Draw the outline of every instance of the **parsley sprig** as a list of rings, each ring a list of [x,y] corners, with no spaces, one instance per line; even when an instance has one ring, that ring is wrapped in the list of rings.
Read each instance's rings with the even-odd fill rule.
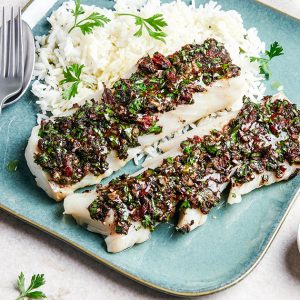
[[[94,12],[92,13],[87,17],[79,21],[78,20],[79,16],[84,14],[85,12],[82,6],[81,5],[81,1],[79,0],[75,0],[75,9],[71,11],[71,12],[75,18],[74,23],[74,24],[70,29],[68,32],[69,33],[76,28],[79,28],[84,35],[92,33],[94,28],[97,27],[103,27],[106,23],[110,22],[110,19],[105,16],[98,13],[99,12]]]
[[[259,64],[260,74],[264,75],[267,80],[269,79],[271,75],[270,62],[273,58],[284,54],[282,46],[281,47],[277,41],[275,41],[275,42],[271,44],[270,49],[265,51],[264,57],[250,57],[250,62],[252,62],[257,61]]]
[[[143,30],[145,28],[150,36],[155,39],[160,41],[165,42],[165,37],[167,36],[165,32],[163,32],[162,28],[167,26],[168,25],[164,19],[162,14],[155,14],[152,16],[148,18],[143,18],[134,14],[120,13],[119,16],[130,16],[135,18],[135,24],[140,28],[135,32],[134,36],[138,37],[142,36]]]
[[[22,271],[18,277],[17,286],[17,287],[20,293],[20,294],[16,300],[19,300],[27,298],[33,299],[37,299],[46,298],[46,295],[41,291],[37,291],[35,290],[45,284],[44,274],[41,274],[33,275],[29,286],[26,290],[25,287],[25,277]]]
[[[78,93],[78,87],[81,80],[80,78],[82,69],[84,68],[84,65],[74,64],[70,65],[72,66],[66,67],[67,68],[63,71],[64,77],[65,78],[58,83],[61,85],[68,83],[72,83],[69,87],[64,90],[63,94],[63,98],[67,100],[69,100],[73,97]]]

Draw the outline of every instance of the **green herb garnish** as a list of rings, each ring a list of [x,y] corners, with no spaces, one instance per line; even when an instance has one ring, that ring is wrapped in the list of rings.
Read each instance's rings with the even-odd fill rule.
[[[185,146],[183,149],[183,153],[186,154],[190,154],[192,151],[192,147],[190,146]]]
[[[149,35],[150,36],[155,39],[165,42],[166,33],[162,31],[162,28],[167,26],[166,22],[163,18],[163,14],[155,14],[152,16],[148,18],[143,18],[139,16],[132,14],[128,14],[122,13],[117,15],[122,16],[130,16],[135,18],[135,24],[139,27],[138,31],[134,32],[136,33],[133,35],[138,37],[142,36],[143,30],[145,27]]]
[[[81,1],[79,0],[75,0],[75,10],[72,10],[71,12],[75,18],[74,23],[74,24],[70,29],[68,32],[69,34],[74,28],[79,28],[84,35],[92,33],[93,29],[96,27],[103,27],[106,23],[110,22],[110,19],[105,16],[98,13],[99,12],[94,12],[92,13],[87,17],[79,21],[78,22],[78,17],[86,12],[84,10],[81,5]]]
[[[183,201],[182,202],[180,205],[180,208],[178,209],[182,210],[186,209],[191,208],[190,202],[186,199]]]
[[[283,84],[278,81],[276,81],[271,84],[272,89],[280,91],[284,89]]]
[[[25,298],[36,299],[46,298],[46,296],[43,292],[39,291],[33,291],[36,289],[45,284],[44,274],[40,274],[34,275],[32,276],[30,285],[26,290],[25,287],[25,277],[22,271],[18,277],[17,286],[17,287],[20,293],[20,294],[16,300],[25,299]]]
[[[130,103],[128,109],[131,114],[136,115],[141,108],[142,107],[142,103],[140,99],[136,99]]]
[[[271,44],[270,49],[271,50],[266,50],[264,54],[264,57],[250,57],[250,62],[252,62],[257,61],[259,64],[260,74],[264,75],[267,80],[269,79],[271,75],[270,62],[273,58],[284,54],[283,49],[276,40],[275,42]]]
[[[147,133],[149,134],[151,133],[158,134],[162,132],[162,127],[158,125],[155,123],[153,124],[152,125],[152,126],[148,128]]]
[[[213,155],[217,153],[219,149],[216,145],[211,145],[207,144],[209,145],[205,145],[205,150],[206,148],[207,152]]]
[[[67,100],[69,100],[73,97],[78,93],[78,88],[79,84],[81,81],[80,77],[82,69],[83,69],[84,65],[74,64],[70,65],[72,66],[66,67],[67,68],[63,71],[64,77],[65,78],[58,83],[61,85],[68,83],[72,83],[68,88],[64,90],[63,94],[63,98]]]
[[[10,172],[15,172],[17,170],[19,162],[18,160],[13,160],[9,162],[6,166],[6,170]]]
[[[239,47],[239,54],[244,54],[245,52],[245,50],[243,48]]]
[[[152,225],[152,221],[150,216],[149,215],[145,215],[144,218],[141,223],[142,223],[143,227],[144,227],[146,228],[151,226]]]
[[[169,164],[173,163],[174,162],[174,158],[172,157],[167,157],[167,159],[166,159]]]

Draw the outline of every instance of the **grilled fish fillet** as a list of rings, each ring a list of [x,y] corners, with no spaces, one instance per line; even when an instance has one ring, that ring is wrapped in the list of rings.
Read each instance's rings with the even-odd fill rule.
[[[300,168],[300,164],[295,164],[291,165],[286,161],[284,161],[283,166],[285,169],[284,175],[280,178],[276,177],[275,172],[265,171],[260,174],[255,174],[253,180],[245,183],[240,184],[236,184],[231,183],[231,187],[227,201],[230,204],[240,203],[242,200],[242,196],[256,189],[266,185],[270,185],[275,183],[289,179],[296,174]],[[200,209],[195,209],[191,208],[181,212],[177,228],[181,229],[185,228],[188,232],[189,231],[193,230],[199,226],[201,226],[206,220],[207,215],[203,214]],[[180,141],[171,141],[161,145],[160,148],[164,151],[168,150],[176,144],[177,148]],[[280,93],[273,96],[272,100],[274,101],[277,99],[287,99],[284,95]],[[220,186],[218,191],[222,192],[230,183],[230,180],[227,183]],[[189,137],[197,133],[197,129],[193,132],[188,133]],[[268,142],[273,146],[274,146],[274,138]],[[164,155],[168,156],[168,152]],[[172,156],[172,151],[169,152]],[[277,138],[275,141],[279,141]]]
[[[75,193],[66,197],[64,201],[64,213],[73,216],[79,225],[83,225],[90,231],[106,236],[105,240],[107,247],[107,251],[112,252],[119,252],[125,249],[132,247],[134,244],[143,242],[150,238],[150,230],[143,227],[140,222],[134,222],[126,235],[115,233],[114,222],[114,218],[112,212],[108,214],[108,215],[104,222],[92,219],[88,210],[89,205],[97,198],[97,193],[94,191],[83,193]],[[199,126],[198,128],[194,129],[193,134],[204,135],[209,134],[210,130],[217,129],[221,130],[226,123],[236,115],[236,112],[231,112],[221,117],[205,120],[200,123],[204,126]],[[189,223],[193,220],[195,221],[194,226],[198,226],[202,224],[206,221],[207,216],[196,210],[191,209],[185,211],[181,217],[177,226],[182,227],[184,224]],[[160,164],[165,156],[175,156],[182,153],[179,148],[180,142],[179,142],[175,151],[171,153],[169,152],[156,159],[151,160],[147,166],[148,167],[154,168]],[[139,173],[140,173],[147,168],[140,170]]]
[[[242,75],[234,78],[217,81],[212,86],[207,88],[207,92],[194,94],[195,103],[190,105],[180,105],[175,110],[167,112],[163,114],[158,114],[159,118],[158,125],[163,127],[162,133],[156,135],[154,134],[140,136],[138,140],[141,146],[129,149],[127,159],[123,160],[119,159],[114,151],[110,152],[107,159],[109,166],[107,171],[99,176],[95,176],[92,174],[88,174],[81,180],[75,184],[63,186],[58,184],[51,180],[48,174],[39,165],[34,162],[34,154],[39,152],[38,145],[39,138],[38,134],[40,127],[39,125],[33,128],[25,152],[25,157],[30,170],[36,179],[37,185],[43,189],[49,196],[57,201],[63,200],[67,195],[71,194],[76,190],[83,187],[93,185],[99,183],[102,179],[107,177],[124,166],[129,161],[139,153],[146,147],[153,144],[162,138],[184,127],[185,125],[190,124],[212,113],[229,108],[236,102],[240,100],[245,91],[245,83]]]
[[[210,172],[202,178],[197,178],[206,183],[198,194],[199,202],[209,200],[217,201],[222,191],[231,183],[231,190],[227,201],[232,204],[240,202],[242,195],[250,192],[255,188],[288,179],[299,171],[299,124],[293,122],[297,119],[288,119],[286,112],[293,109],[296,116],[300,113],[294,105],[287,109],[284,101],[288,102],[286,98],[276,94],[272,99],[266,97],[261,107],[268,110],[272,102],[274,111],[270,114],[275,119],[277,114],[281,116],[278,122],[291,122],[293,128],[288,129],[272,122],[256,119],[266,117],[260,113],[265,111],[257,109],[258,104],[246,104],[240,112],[231,112],[220,117],[203,120],[198,127],[172,141],[165,142],[160,148],[170,150],[158,157],[148,161],[139,173],[145,173],[148,168],[154,169],[162,164],[163,159],[184,155],[184,148],[179,148],[181,141],[196,135],[194,139],[196,147],[200,146],[199,142],[207,137],[210,132],[216,131],[225,132],[225,140],[214,140],[226,144],[234,141],[235,128],[239,123],[239,142],[233,144],[231,158],[233,164],[229,163],[230,171],[225,172],[226,176],[221,179],[222,171]],[[99,194],[94,191],[89,193],[69,195],[65,200],[65,213],[73,216],[79,224],[88,224],[87,229],[105,235],[108,251],[117,252],[147,240],[150,236],[150,231],[139,221],[131,222],[127,234],[116,234],[116,221],[114,213],[110,210],[103,222],[92,219],[88,208],[95,200],[99,201]],[[248,146],[253,150],[257,146],[263,151],[276,151],[281,149],[281,142],[288,143],[292,152],[288,150],[286,155],[290,156],[288,160],[282,161],[275,170],[281,174],[270,171],[265,167],[257,169],[257,173],[243,174],[242,181],[238,180],[240,171],[249,163],[258,162],[253,158],[249,160],[246,156],[236,163],[236,155],[245,152]],[[186,232],[193,230],[205,222],[210,208],[203,213],[202,208],[190,208],[181,209],[177,229]],[[122,194],[114,194],[119,187],[113,188],[108,184],[108,189],[104,187],[98,192],[109,191],[112,198],[122,202],[122,199],[114,196]],[[164,177],[154,177],[155,181],[154,188]],[[252,145],[254,140],[246,140],[253,135],[256,145]],[[281,132],[276,132],[278,126],[285,129]],[[235,150],[242,140],[241,150]],[[293,138],[293,144],[290,143],[289,138]],[[223,157],[216,155],[211,159]],[[131,215],[131,211],[127,211],[127,215]],[[121,183],[122,188],[127,185]],[[244,136],[245,131],[248,135]]]
[[[101,234],[101,235],[106,236],[105,240],[107,247],[107,251],[114,253],[123,251],[123,250],[131,247],[135,244],[144,242],[150,238],[150,230],[143,227],[140,222],[133,222],[130,227],[127,235],[115,233],[115,224],[114,215],[112,211],[109,212],[104,222],[92,219],[88,210],[89,205],[97,198],[97,194],[95,191],[91,191],[81,194],[77,193],[70,195],[65,199],[64,204],[64,213],[67,214],[72,215],[78,224],[86,227],[89,231]]]

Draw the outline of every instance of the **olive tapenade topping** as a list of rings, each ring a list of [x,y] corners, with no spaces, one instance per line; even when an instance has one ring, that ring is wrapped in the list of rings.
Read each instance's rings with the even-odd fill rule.
[[[76,113],[71,116],[63,117],[58,117],[53,120],[43,120],[39,132],[38,151],[35,155],[35,162],[41,166],[50,176],[51,180],[62,185],[73,184],[80,181],[86,174],[91,173],[97,176],[104,173],[108,168],[107,155],[110,150],[115,150],[120,159],[126,159],[128,155],[128,149],[138,146],[138,137],[145,134],[159,134],[163,129],[157,124],[158,118],[155,114],[175,109],[180,104],[193,104],[193,93],[206,91],[204,85],[209,85],[216,80],[238,76],[241,69],[232,63],[229,54],[222,44],[213,39],[208,39],[201,45],[186,45],[179,51],[167,57],[157,52],[151,57],[144,57],[138,63],[138,70],[128,79],[119,79],[111,89],[104,87],[101,104],[93,101],[87,103],[78,109]]]
[[[104,221],[109,210],[114,210],[117,233],[127,234],[130,224],[135,221],[140,221],[143,227],[153,230],[156,223],[169,221],[176,211],[188,208],[199,208],[203,214],[207,214],[220,201],[220,186],[225,183],[240,184],[252,180],[255,174],[260,174],[267,170],[274,172],[279,179],[285,173],[284,162],[291,164],[300,163],[300,147],[299,143],[300,129],[300,112],[295,105],[285,100],[271,100],[270,97],[265,97],[262,104],[256,104],[245,98],[243,107],[235,119],[229,122],[221,131],[213,130],[210,135],[200,137],[196,136],[181,143],[182,155],[165,159],[160,167],[150,169],[135,177],[124,175],[114,180],[107,186],[98,185],[97,189],[98,197],[88,208],[92,218],[97,220]]]
[[[114,84],[113,88],[105,98],[108,103],[114,103],[115,110],[118,114],[120,118],[136,118],[136,114],[151,114],[161,112],[169,111],[176,108],[179,104],[189,104],[193,103],[193,94],[197,92],[201,92],[205,91],[205,86],[210,84],[219,79],[235,77],[240,75],[240,68],[232,63],[231,59],[229,54],[222,44],[213,39],[208,39],[202,45],[194,44],[189,44],[185,46],[179,51],[166,57],[156,51],[152,58],[146,56],[138,61],[138,71],[132,75],[129,79],[121,79]]]

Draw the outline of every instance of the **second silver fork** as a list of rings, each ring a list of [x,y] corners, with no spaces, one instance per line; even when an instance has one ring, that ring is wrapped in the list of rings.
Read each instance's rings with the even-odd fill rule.
[[[10,20],[7,25],[5,18],[5,7],[3,7],[2,12],[3,15],[1,33],[0,47],[1,51],[0,56],[0,115],[1,113],[3,104],[6,100],[19,92],[22,88],[24,72],[23,51],[22,29],[21,16],[21,12],[19,8],[17,18],[14,17],[14,7],[11,8],[11,16]]]

